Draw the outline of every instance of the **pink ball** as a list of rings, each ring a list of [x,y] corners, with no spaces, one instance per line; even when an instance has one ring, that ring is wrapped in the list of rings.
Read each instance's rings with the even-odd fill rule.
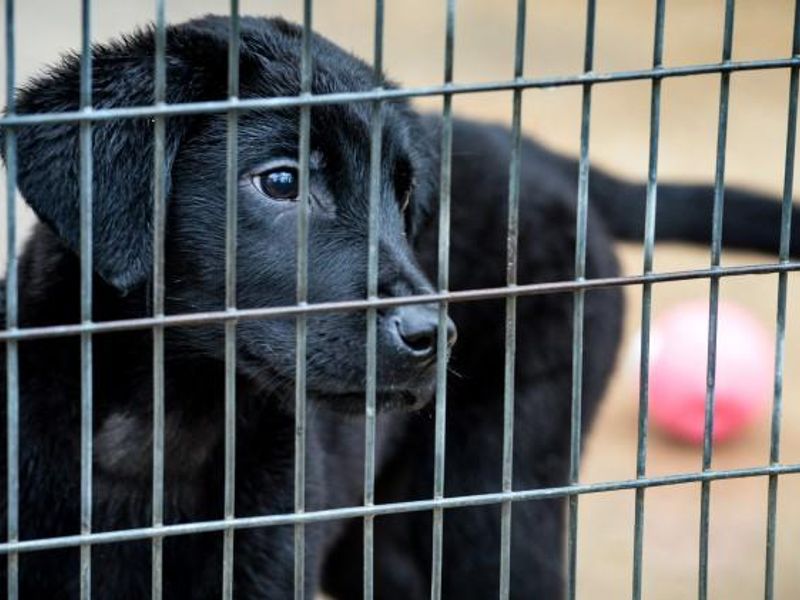
[[[702,443],[704,432],[707,367],[708,327],[709,304],[707,299],[680,303],[655,319],[651,330],[650,363],[649,414],[653,425],[674,437],[694,443]],[[727,302],[720,302],[718,318],[716,376],[713,441],[722,441],[739,433],[761,415],[771,402],[774,373],[774,342],[762,324],[741,307]],[[639,355],[637,339],[635,355],[637,380]]]

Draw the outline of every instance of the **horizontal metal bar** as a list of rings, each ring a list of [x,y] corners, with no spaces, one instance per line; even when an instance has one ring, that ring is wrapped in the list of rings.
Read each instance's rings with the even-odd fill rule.
[[[541,89],[590,84],[596,84],[731,72],[786,68],[800,66],[800,56],[776,59],[714,63],[598,73],[594,72],[571,75],[460,84],[451,83],[395,89],[381,89],[316,95],[306,94],[270,98],[232,99],[192,103],[179,103],[162,105],[123,107],[22,115],[16,114],[0,118],[0,127],[20,126],[25,125],[108,120],[207,113],[238,112],[304,106],[311,106],[383,100],[397,100],[416,97],[491,92],[522,89]]]
[[[0,555],[12,552],[30,552],[77,546],[81,544],[99,544],[118,543],[152,538],[157,535],[166,537],[216,532],[228,529],[248,529],[305,523],[324,522],[333,520],[429,511],[437,508],[446,509],[493,505],[508,501],[514,502],[531,501],[580,495],[696,483],[705,481],[739,479],[766,476],[780,476],[800,473],[800,463],[793,463],[727,470],[681,473],[671,475],[516,491],[492,493],[393,503],[378,504],[371,506],[359,506],[294,513],[202,521],[158,527],[149,527],[29,540],[0,544]]]
[[[785,263],[770,263],[680,271],[676,271],[592,279],[581,281],[561,281],[444,292],[399,297],[329,302],[223,311],[212,311],[100,322],[11,329],[0,331],[0,341],[38,339],[76,335],[84,332],[101,333],[148,329],[154,326],[191,326],[236,320],[245,320],[292,317],[299,315],[306,315],[363,310],[371,307],[380,308],[441,302],[468,302],[513,297],[521,297],[554,293],[566,293],[582,289],[586,290],[622,287],[647,283],[652,284],[703,279],[714,277],[731,277],[800,271],[800,262],[794,261]]]

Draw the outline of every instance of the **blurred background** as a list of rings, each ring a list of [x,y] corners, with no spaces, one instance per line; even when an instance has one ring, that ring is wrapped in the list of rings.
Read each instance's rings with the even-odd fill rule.
[[[732,76],[726,174],[728,182],[779,195],[783,179],[789,76],[786,69],[736,73]],[[711,598],[739,599],[763,597],[767,486],[766,478],[714,482],[712,486],[709,577]],[[654,599],[696,598],[700,485],[693,484],[647,490],[644,561],[644,595]],[[667,79],[663,84],[659,175],[663,180],[711,182],[714,170],[719,84],[718,74]],[[577,593],[584,598],[629,597],[631,587],[634,493],[627,491],[581,497]],[[595,85],[591,121],[591,163],[622,176],[643,180],[647,170],[650,81]],[[386,2],[385,66],[392,79],[409,86],[440,83],[443,71],[445,3],[426,0]],[[514,0],[458,0],[454,78],[460,82],[503,80],[512,77],[516,5]],[[629,370],[622,359],[586,449],[581,479],[588,482],[634,478],[636,451],[636,398]],[[529,0],[528,7],[525,76],[574,74],[581,71],[584,48],[585,2],[577,0]],[[27,0],[17,3],[17,80],[19,84],[64,52],[80,46],[80,9],[78,0]],[[595,58],[596,71],[648,68],[652,60],[654,3],[637,0],[598,1]],[[718,62],[722,51],[723,0],[671,0],[667,3],[664,64],[668,66]],[[787,57],[790,53],[793,5],[787,0],[739,0],[736,7],[733,60]],[[524,130],[558,151],[576,154],[579,142],[581,89],[572,87],[524,93]],[[323,0],[314,5],[314,29],[363,58],[372,60],[373,0]],[[779,490],[776,583],[777,598],[800,598],[800,572],[797,560],[800,535],[800,476],[781,477]],[[800,320],[796,319],[798,276],[790,275],[782,462],[800,462]],[[724,279],[721,298],[745,306],[774,336],[777,275]],[[714,469],[765,465],[769,456],[769,416],[766,412],[744,433],[714,449]],[[101,0],[94,5],[94,36],[99,42],[153,20],[153,1]],[[651,475],[697,471],[701,467],[700,447],[678,443],[653,430],[650,440],[647,471]],[[456,113],[494,122],[510,122],[511,93],[456,96]],[[675,270],[708,266],[709,249],[663,244],[656,247],[656,270]],[[655,316],[684,299],[707,299],[708,281],[659,284],[654,289]],[[209,12],[226,13],[227,2],[208,0],[169,0],[167,12],[170,23]],[[280,15],[299,21],[302,12],[298,0],[241,1],[243,14]],[[628,287],[627,344],[636,336],[640,319],[641,289]],[[643,270],[640,245],[620,245],[619,252],[626,274]],[[775,262],[776,256],[725,251],[725,265]],[[440,110],[441,100],[433,97],[416,103],[427,110]],[[20,222],[27,228],[33,219],[23,210]],[[5,211],[0,211],[0,231],[5,231]]]

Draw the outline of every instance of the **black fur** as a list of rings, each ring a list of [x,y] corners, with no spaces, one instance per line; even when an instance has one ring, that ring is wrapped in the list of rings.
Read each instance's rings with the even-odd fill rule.
[[[79,532],[80,341],[76,337],[20,342],[20,526],[22,540]],[[153,125],[148,118],[98,122],[93,128],[94,320],[103,321],[151,315]],[[169,117],[165,137],[168,184],[166,271],[168,314],[224,309],[226,120],[222,114]],[[151,524],[152,337],[147,331],[94,336],[94,532]],[[237,325],[236,516],[289,513],[293,510],[295,324],[291,318],[243,321]],[[313,107],[309,287],[310,302],[364,298],[366,291],[370,103]],[[222,518],[224,358],[221,324],[166,329],[166,522],[177,523]],[[79,321],[78,125],[31,125],[17,129],[20,191],[41,219],[20,259],[20,320],[22,327],[72,323]],[[352,414],[363,411],[366,321],[363,314],[343,313],[309,317],[307,510],[361,504],[364,423]],[[564,485],[568,468],[571,377],[572,295],[554,294],[520,298],[517,347],[514,488]],[[383,108],[380,295],[397,296],[428,292],[436,275],[439,125],[437,118],[417,116],[404,102],[392,102]],[[504,302],[452,303],[459,340],[453,351],[448,389],[446,495],[462,495],[500,490]],[[239,120],[238,307],[293,305],[296,294],[296,205],[260,196],[250,178],[269,161],[297,156],[298,109],[243,112]],[[464,290],[505,284],[509,133],[506,129],[456,120],[453,145],[451,288]],[[524,141],[519,254],[520,283],[568,280],[574,278],[576,163]],[[430,407],[413,412],[381,411],[376,450],[379,502],[432,496],[433,419]],[[499,506],[447,511],[445,518],[444,597],[484,598],[496,595],[499,577]],[[562,501],[518,503],[513,507],[512,596],[522,598],[557,598],[562,586]],[[167,42],[168,102],[192,102],[226,97],[227,20],[208,17],[169,28]],[[376,519],[376,594],[382,598],[422,598],[430,592],[431,514],[413,513]],[[300,30],[282,20],[242,19],[240,98],[290,96],[299,92]],[[143,105],[153,102],[153,34],[148,29],[94,50],[93,99],[95,107]],[[239,530],[235,537],[235,595],[240,598],[285,598],[292,594],[292,527]],[[640,236],[642,190],[593,170],[586,277],[608,277],[618,272],[609,234]],[[307,594],[323,587],[338,598],[358,598],[361,586],[361,520],[307,526]],[[418,408],[432,397],[433,363],[416,361],[397,343],[396,324],[404,308],[378,314],[378,398],[381,408]],[[619,341],[622,301],[619,289],[587,292],[583,389],[584,428],[591,421],[611,369]],[[164,597],[211,598],[221,594],[222,535],[214,533],[164,539]],[[92,580],[95,598],[142,598],[150,594],[150,541],[94,546]],[[75,598],[78,592],[78,550],[68,549],[20,554],[22,598]],[[319,36],[313,37],[314,94],[371,89],[375,76],[365,64]],[[745,192],[734,192],[727,210],[726,232],[738,245],[776,249],[778,207]],[[20,114],[74,110],[78,105],[78,58],[71,56],[19,92],[17,104]],[[665,212],[666,235],[704,240],[698,218],[679,221]],[[662,200],[709,202],[710,188],[674,188]],[[740,218],[744,204],[768,215],[753,233]]]

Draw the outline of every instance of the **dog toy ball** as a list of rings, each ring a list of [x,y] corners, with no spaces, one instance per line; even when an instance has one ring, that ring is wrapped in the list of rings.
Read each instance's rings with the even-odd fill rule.
[[[654,426],[673,437],[693,443],[702,443],[704,435],[707,368],[709,309],[707,300],[683,302],[656,318],[651,329],[650,354],[649,415]],[[720,302],[718,314],[713,441],[722,441],[738,434],[762,414],[771,402],[774,376],[774,350],[772,340],[762,324],[741,307],[727,302]],[[630,357],[635,364],[636,394],[638,398],[639,352],[637,338]]]

